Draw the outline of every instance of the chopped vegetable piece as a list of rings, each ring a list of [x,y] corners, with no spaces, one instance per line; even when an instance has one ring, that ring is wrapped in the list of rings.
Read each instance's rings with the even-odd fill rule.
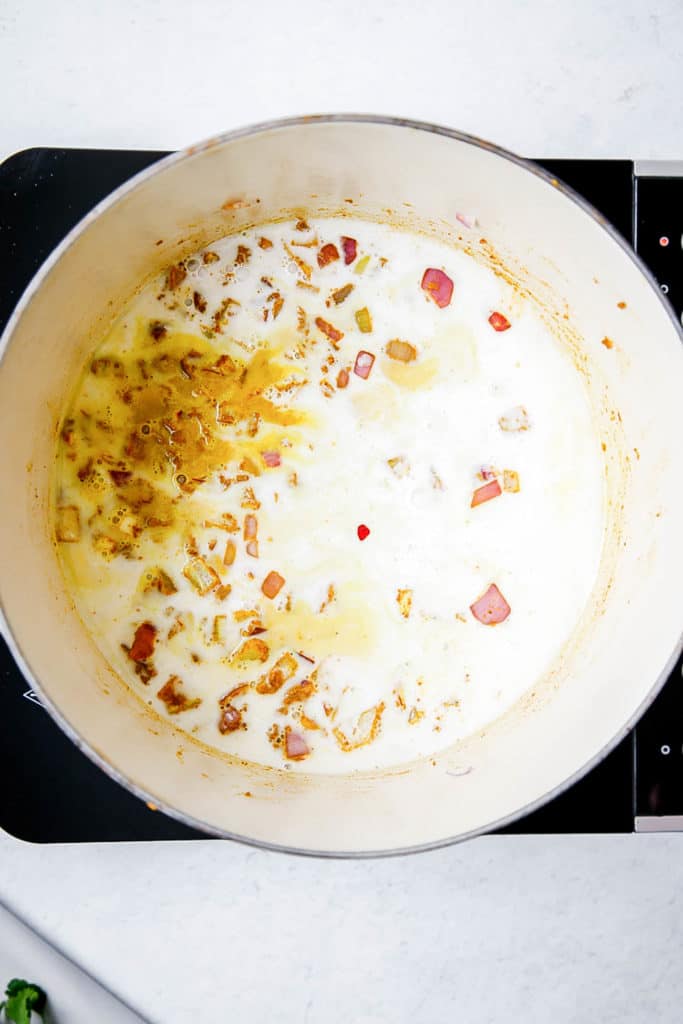
[[[245,487],[241,501],[241,507],[246,509],[247,508],[258,510],[260,507],[260,503],[256,498],[252,487]]]
[[[488,481],[494,479],[496,476],[496,472],[491,466],[485,465],[480,468],[477,476],[484,481]]]
[[[137,627],[132,645],[128,652],[129,658],[134,661],[146,661],[151,657],[154,651],[157,633],[157,628],[151,623],[146,621]]]
[[[263,663],[268,659],[270,651],[268,646],[264,641],[257,637],[250,637],[234,652],[229,661],[234,664],[245,662],[255,661]]]
[[[385,350],[387,355],[394,360],[406,363],[413,361],[417,358],[417,350],[412,344],[397,339],[393,339],[388,343]]]
[[[470,229],[474,228],[477,224],[477,217],[470,214],[457,212],[456,215],[456,220],[462,224],[466,227]]]
[[[370,534],[370,529],[364,524],[360,524],[357,529],[357,534],[360,541],[364,541]]]
[[[281,457],[279,451],[263,451],[261,454],[264,464],[271,469],[281,465]]]
[[[445,308],[450,304],[454,287],[453,282],[442,270],[435,268],[427,268],[424,273],[421,284],[422,289],[427,293],[440,308]]]
[[[223,643],[225,639],[225,632],[226,614],[214,615],[211,636],[211,643]]]
[[[223,601],[227,597],[228,597],[232,590],[232,586],[229,584],[221,584],[215,591],[215,595],[218,600]]]
[[[262,677],[256,685],[256,691],[260,694],[271,694],[276,692],[290,679],[296,674],[299,669],[299,664],[294,656],[290,653],[286,653],[279,658],[267,674],[267,676]]]
[[[371,353],[364,350],[360,350],[357,355],[355,360],[353,372],[362,379],[368,379],[375,360],[375,356]]]
[[[519,432],[528,430],[530,426],[529,416],[526,410],[523,406],[518,406],[511,409],[499,418],[498,422],[501,429],[507,432]]]
[[[473,508],[494,498],[501,495],[502,491],[498,480],[495,479],[476,489],[473,493],[470,507]]]
[[[342,248],[344,255],[344,261],[345,265],[350,265],[356,259],[357,253],[357,243],[355,239],[347,236],[342,236],[341,239]]]
[[[509,320],[502,314],[496,311],[489,316],[488,321],[495,331],[500,332],[508,330],[511,326]]]
[[[285,580],[280,574],[275,571],[270,571],[262,583],[261,589],[263,593],[267,598],[271,599],[275,598],[285,584]]]
[[[336,384],[338,389],[343,389],[347,387],[349,382],[349,372],[345,369],[341,369],[337,376]]]
[[[610,338],[605,336],[602,340],[602,345],[606,348],[611,350],[614,346],[614,342]]]
[[[258,540],[250,540],[246,545],[246,552],[250,557],[258,558]]]
[[[166,705],[166,709],[169,714],[176,714],[194,709],[200,706],[202,702],[200,697],[191,699],[182,691],[182,681],[177,675],[172,675],[157,693],[157,697]]]
[[[316,317],[315,323],[319,330],[329,338],[337,348],[336,343],[340,341],[344,336],[343,332],[339,331],[332,325],[321,317]]]
[[[485,625],[494,625],[505,621],[510,614],[511,608],[498,588],[495,584],[491,584],[485,593],[478,598],[470,607],[473,616],[481,623]]]
[[[220,521],[210,520],[205,520],[203,526],[207,528],[223,530],[230,533],[235,533],[239,531],[239,525],[235,516],[229,513],[223,513]]]
[[[308,699],[316,690],[316,685],[312,680],[306,679],[291,687],[285,694],[283,698],[283,707],[285,708],[294,703],[301,703]]]
[[[425,717],[425,712],[421,710],[414,706],[409,713],[408,721],[410,725],[416,724]]]
[[[350,740],[338,727],[333,730],[333,734],[343,752],[349,752],[371,743],[377,737],[381,724],[381,718],[385,708],[384,702],[380,702],[376,707],[368,709],[360,715]]]
[[[335,305],[339,305],[345,301],[353,290],[354,285],[350,283],[332,292],[331,298]]]
[[[355,319],[359,330],[363,333],[372,333],[372,321],[370,313],[366,306],[355,312]]]
[[[263,236],[259,238],[258,244],[260,248],[264,250],[269,249],[273,247],[272,241],[267,238]]]
[[[56,513],[56,534],[58,541],[66,543],[78,542],[81,537],[80,515],[78,507],[74,506],[62,506],[57,508]]]
[[[503,475],[503,489],[507,492],[516,493],[520,491],[520,485],[519,476],[516,471],[505,469]]]
[[[218,724],[219,731],[223,734],[235,731],[242,726],[242,713],[230,703],[223,705],[221,700],[221,715]]]
[[[167,286],[170,290],[174,290],[185,280],[187,273],[185,266],[181,263],[180,263],[169,268],[167,276]]]
[[[196,556],[183,568],[183,574],[202,597],[217,586],[220,582],[220,578],[213,568],[200,556]]]
[[[152,590],[156,590],[163,595],[170,595],[176,593],[177,589],[171,577],[161,568],[156,568],[146,573],[143,577],[143,592],[147,593]]]
[[[336,247],[333,243],[328,243],[319,250],[317,257],[318,264],[321,269],[330,263],[339,259],[339,253]]]
[[[289,726],[285,726],[285,753],[287,758],[291,760],[302,760],[310,754],[310,748],[301,734],[293,730]]]
[[[291,248],[285,243],[283,243],[286,253],[293,261],[304,276],[307,281],[310,280],[312,273],[312,267],[291,250]]]
[[[247,513],[244,520],[244,525],[243,536],[245,540],[255,539],[257,537],[258,527],[258,521],[256,516]]]
[[[249,262],[251,255],[251,250],[246,246],[240,243],[237,248],[237,252],[235,260],[235,265],[244,265]]]
[[[224,565],[229,566],[234,563],[236,555],[236,546],[233,540],[227,540],[225,551],[223,558]]]
[[[367,254],[361,258],[356,265],[353,271],[357,274],[362,274],[366,269],[370,261],[371,255]]]
[[[407,619],[410,615],[412,604],[412,597],[413,593],[411,589],[398,589],[396,599],[402,616]]]

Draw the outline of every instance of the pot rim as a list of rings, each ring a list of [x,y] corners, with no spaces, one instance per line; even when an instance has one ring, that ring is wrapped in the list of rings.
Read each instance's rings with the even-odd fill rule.
[[[558,190],[600,226],[613,240],[647,280],[666,312],[679,339],[683,344],[683,327],[659,287],[653,274],[616,228],[588,201],[568,185],[533,161],[473,135],[432,123],[394,116],[351,113],[334,113],[296,116],[264,121],[223,132],[161,158],[126,181],[93,207],[68,233],[49,255],[28,284],[12,313],[0,338],[0,366],[17,324],[37,292],[54,267],[80,236],[100,215],[152,177],[174,165],[223,144],[276,129],[321,124],[364,124],[412,129],[442,136],[487,151],[532,174]],[[134,782],[80,736],[58,707],[46,696],[13,634],[4,612],[0,594],[0,632],[24,677],[51,716],[75,746],[112,779],[145,802],[151,802],[168,816],[211,837],[237,841],[260,849],[312,857],[355,859],[400,856],[439,849],[501,829],[530,814],[567,790],[600,763],[629,733],[660,692],[683,650],[683,629],[655,681],[636,710],[611,740],[593,757],[560,783],[529,804],[478,828],[446,838],[405,847],[365,851],[345,850],[333,851],[294,847],[245,836],[211,825],[169,805]]]

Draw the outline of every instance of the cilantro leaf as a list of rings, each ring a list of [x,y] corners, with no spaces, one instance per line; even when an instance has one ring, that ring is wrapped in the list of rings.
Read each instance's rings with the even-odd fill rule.
[[[47,998],[45,993],[39,986],[21,979],[13,979],[8,983],[5,993],[7,998],[0,1006],[4,1011],[6,1020],[18,1024],[30,1024],[31,1011],[35,1011],[41,1018],[46,1005]]]

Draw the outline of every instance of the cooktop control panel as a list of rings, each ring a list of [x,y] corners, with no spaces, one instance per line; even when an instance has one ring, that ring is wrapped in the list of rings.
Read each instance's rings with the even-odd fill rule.
[[[63,842],[190,839],[204,836],[155,811],[111,780],[68,740],[29,688],[5,644],[0,642],[0,827],[22,839],[35,842]],[[683,678],[679,661],[660,694],[635,730],[586,776],[542,808],[504,830],[509,833],[627,832],[683,829]],[[74,223],[115,187],[165,154],[152,152],[47,149],[35,148],[15,155],[0,166],[0,264],[3,268],[3,286],[0,290],[0,331],[34,272]],[[600,161],[545,160],[540,163],[595,205],[643,257],[679,318],[683,312],[683,164],[635,163],[626,160]]]

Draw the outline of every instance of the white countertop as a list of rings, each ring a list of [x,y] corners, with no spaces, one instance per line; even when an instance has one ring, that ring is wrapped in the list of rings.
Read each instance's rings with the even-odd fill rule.
[[[201,1020],[315,1024],[424,1024],[456,1019],[461,1024],[679,1021],[683,990],[679,956],[683,907],[683,836],[487,838],[418,857],[368,862],[323,862],[263,852],[219,842],[38,848],[0,837],[0,899],[152,1021],[167,1024]],[[0,0],[0,158],[33,145],[173,148],[236,125],[301,112],[348,110],[398,114],[440,122],[489,138],[529,156],[683,158],[683,8],[679,0],[582,0],[551,6],[539,0],[413,3],[407,0],[318,2],[131,0],[97,4],[90,1]]]

